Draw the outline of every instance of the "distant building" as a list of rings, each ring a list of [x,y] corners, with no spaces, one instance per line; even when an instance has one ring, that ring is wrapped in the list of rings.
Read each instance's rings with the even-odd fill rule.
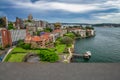
[[[9,31],[6,29],[0,29],[0,46],[1,44],[3,48],[8,47],[6,46],[11,46],[12,44],[11,36],[10,31]]]
[[[8,20],[6,16],[4,17],[0,17],[0,27],[3,28],[8,28]]]
[[[16,29],[24,29],[25,28],[24,23],[24,21],[20,18],[16,17],[16,20],[15,25]]]
[[[33,18],[32,14],[29,14],[28,19],[28,20],[32,21],[33,19]]]
[[[82,38],[86,37],[86,30],[79,28],[71,28],[70,27],[69,32],[73,32],[76,33],[76,34],[81,36]]]
[[[95,35],[95,31],[91,29],[87,29],[86,32],[86,34],[88,37],[93,36]]]

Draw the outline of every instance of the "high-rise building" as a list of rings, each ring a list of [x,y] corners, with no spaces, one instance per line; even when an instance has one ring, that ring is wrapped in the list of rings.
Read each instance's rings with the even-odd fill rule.
[[[24,27],[24,21],[20,18],[16,17],[16,20],[15,25],[16,29],[24,29],[25,25]]]
[[[4,17],[0,17],[0,27],[3,28],[7,28],[8,26],[8,20],[6,16]]]
[[[32,21],[33,17],[31,13],[30,15],[29,13],[28,20]]]
[[[12,44],[11,35],[9,30],[8,32],[8,30],[4,28],[5,29],[1,29],[0,32],[0,46],[1,44],[3,48],[8,47],[6,46],[11,46]]]

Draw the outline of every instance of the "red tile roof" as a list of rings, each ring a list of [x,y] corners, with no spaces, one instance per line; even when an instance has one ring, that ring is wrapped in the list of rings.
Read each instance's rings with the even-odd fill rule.
[[[52,32],[54,33],[58,33],[62,31],[59,29],[57,29]]]
[[[37,42],[44,40],[48,40],[50,37],[50,33],[46,33],[40,36],[33,36],[27,35],[25,40],[27,40]]]
[[[32,39],[32,41],[38,42],[42,40],[41,39],[39,36],[33,36]]]

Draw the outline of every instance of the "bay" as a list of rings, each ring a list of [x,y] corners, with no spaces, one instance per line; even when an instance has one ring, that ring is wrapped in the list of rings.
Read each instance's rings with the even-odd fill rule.
[[[95,27],[96,35],[97,36],[89,38],[83,39],[77,39],[75,43],[75,53],[78,54],[82,54],[86,52],[87,51],[91,51],[92,55],[91,59],[88,61],[87,62],[120,62],[120,28],[109,28],[99,27]],[[86,62],[86,61],[83,60],[85,59],[75,59],[75,62]]]

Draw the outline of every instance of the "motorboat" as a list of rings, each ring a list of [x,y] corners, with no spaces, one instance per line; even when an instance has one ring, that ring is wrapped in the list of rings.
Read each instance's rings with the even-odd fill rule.
[[[90,59],[92,54],[91,53],[90,51],[85,51],[87,52],[83,54],[83,58],[86,59]]]

